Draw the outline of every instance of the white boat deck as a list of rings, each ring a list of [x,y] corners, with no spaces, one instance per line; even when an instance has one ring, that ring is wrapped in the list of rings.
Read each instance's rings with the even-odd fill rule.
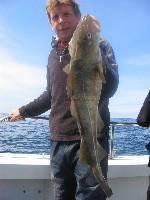
[[[55,200],[51,198],[50,168],[49,155],[44,155],[22,154],[0,153],[0,200],[31,200]],[[108,181],[113,191],[114,195],[109,199],[114,200],[146,200],[146,196],[147,190],[149,183],[149,176],[150,172],[148,167],[147,167],[149,156],[125,156],[117,157],[113,160],[109,160],[109,166]]]

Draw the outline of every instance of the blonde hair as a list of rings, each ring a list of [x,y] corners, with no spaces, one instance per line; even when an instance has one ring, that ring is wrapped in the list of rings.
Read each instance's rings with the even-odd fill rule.
[[[49,18],[50,20],[50,12],[56,8],[54,7],[58,7],[56,6],[63,4],[72,6],[74,12],[76,16],[81,16],[81,12],[80,11],[79,6],[75,0],[47,0],[46,5],[46,11]]]

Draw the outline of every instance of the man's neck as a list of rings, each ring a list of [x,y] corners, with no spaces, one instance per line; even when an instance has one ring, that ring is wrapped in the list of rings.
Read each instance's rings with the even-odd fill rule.
[[[60,41],[60,44],[62,48],[68,48],[68,43],[70,42],[66,41]]]

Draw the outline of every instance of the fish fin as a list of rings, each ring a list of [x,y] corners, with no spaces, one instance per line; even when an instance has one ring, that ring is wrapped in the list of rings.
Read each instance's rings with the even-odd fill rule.
[[[99,163],[105,156],[106,158],[107,154],[106,152],[101,145],[97,142],[98,143],[97,146],[97,156]],[[98,111],[97,116],[97,132],[100,133],[104,126],[104,123]]]
[[[102,63],[100,61],[99,64],[98,62],[96,66],[99,73],[101,79],[103,83],[106,83],[106,80],[104,74],[102,66],[101,68]]]
[[[91,160],[89,155],[88,152],[89,152],[88,149],[87,145],[83,142],[82,138],[81,137],[80,150],[80,154],[79,158],[80,162],[85,163],[91,166],[92,164],[93,166],[92,160]]]
[[[97,132],[99,132],[103,129],[104,125],[104,123],[98,111],[97,113]]]
[[[96,162],[93,156],[93,159],[90,157],[88,151],[89,153],[88,145],[87,147],[86,143],[84,143],[81,137],[80,150],[80,154],[79,158],[82,163],[85,163],[91,166],[95,165],[96,163],[94,162]],[[107,156],[107,154],[105,150],[103,148],[98,142],[97,145],[97,157],[96,155],[98,163],[100,163],[103,158]]]
[[[68,74],[70,73],[70,64],[69,64],[65,65],[65,67],[63,69],[64,72]]]
[[[97,166],[93,166],[92,169],[93,173],[99,184],[101,188],[105,193],[107,196],[108,197],[110,197],[113,193],[107,182],[103,176],[102,173],[100,166],[96,165]]]
[[[72,116],[77,120],[78,123],[78,116],[76,110],[75,104],[74,100],[71,100],[71,103],[70,108]]]
[[[98,143],[97,146],[97,154],[98,162],[100,163],[107,155],[107,153],[103,147]]]

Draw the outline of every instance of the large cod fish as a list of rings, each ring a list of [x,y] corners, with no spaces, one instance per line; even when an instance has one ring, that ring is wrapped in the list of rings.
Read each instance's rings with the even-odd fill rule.
[[[105,78],[103,73],[102,60],[100,51],[99,46],[99,38],[100,26],[98,22],[94,17],[90,15],[85,15],[80,21],[77,27],[69,44],[69,51],[71,58],[69,65],[65,66],[64,71],[68,74],[67,87],[67,92],[71,100],[71,107],[70,105],[71,112],[77,122],[81,138],[80,149],[80,153],[79,157],[81,162],[85,163],[91,166],[93,173],[99,184],[101,188],[106,194],[109,197],[113,194],[102,174],[101,168],[99,164],[102,159],[106,156],[105,150],[101,147],[97,141],[97,131],[100,131],[104,125],[98,111],[98,105],[101,95],[102,83],[105,83]]]

